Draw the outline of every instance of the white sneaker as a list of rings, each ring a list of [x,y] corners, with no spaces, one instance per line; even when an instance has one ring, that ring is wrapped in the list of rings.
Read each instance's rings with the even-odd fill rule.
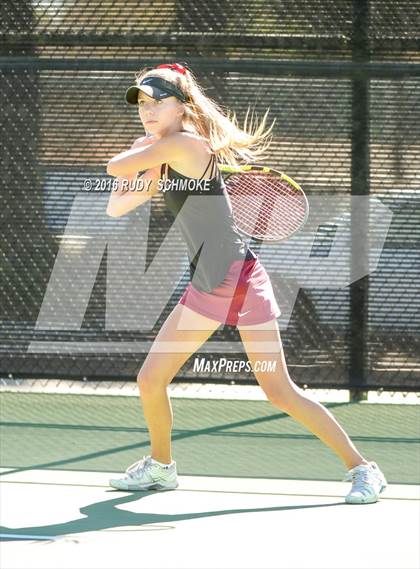
[[[370,462],[368,465],[364,464],[359,465],[348,471],[344,481],[352,481],[352,488],[345,498],[346,503],[353,504],[363,504],[376,502],[379,498],[379,494],[385,490],[387,483],[385,477],[375,462]]]
[[[144,456],[142,459],[128,467],[125,476],[119,479],[111,479],[109,483],[111,487],[121,490],[129,491],[146,490],[166,490],[178,488],[176,465],[175,460],[169,465],[164,467],[149,456]]]

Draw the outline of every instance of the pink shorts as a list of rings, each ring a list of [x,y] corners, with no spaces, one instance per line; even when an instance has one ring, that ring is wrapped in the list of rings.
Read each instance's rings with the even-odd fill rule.
[[[260,324],[274,319],[280,316],[281,312],[276,300],[274,294],[269,276],[258,258],[247,260],[237,259],[231,264],[224,280],[210,292],[199,291],[190,282],[186,288],[179,302],[202,315],[229,325],[235,326]]]

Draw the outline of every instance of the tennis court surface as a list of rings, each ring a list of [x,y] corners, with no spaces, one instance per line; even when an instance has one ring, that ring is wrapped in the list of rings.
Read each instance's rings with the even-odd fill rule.
[[[343,502],[349,484],[341,481],[345,473],[340,461],[320,441],[267,401],[173,398],[174,419],[173,452],[181,479],[178,490],[165,492],[120,492],[108,487],[108,478],[149,452],[147,431],[137,397],[1,392],[1,521],[0,568],[231,568],[419,568],[420,500],[419,406],[411,405],[331,403],[327,404],[367,457],[376,460],[387,475],[389,486],[379,503],[354,507]]]

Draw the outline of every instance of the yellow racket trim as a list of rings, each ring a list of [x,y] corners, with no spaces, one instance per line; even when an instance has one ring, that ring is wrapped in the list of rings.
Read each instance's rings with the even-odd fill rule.
[[[301,186],[294,180],[282,172],[276,170],[266,166],[254,165],[232,166],[218,163],[219,170],[226,173],[237,173],[248,172],[252,170],[257,172],[258,171],[265,173],[271,173],[279,175],[286,181],[297,190],[302,190]]]

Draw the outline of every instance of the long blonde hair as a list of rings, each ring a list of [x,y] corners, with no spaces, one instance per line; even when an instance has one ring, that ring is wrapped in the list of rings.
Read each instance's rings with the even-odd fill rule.
[[[160,77],[176,85],[187,96],[188,101],[183,104],[185,111],[183,120],[192,126],[195,133],[207,140],[211,149],[218,157],[218,161],[235,167],[242,162],[248,163],[266,158],[265,153],[271,142],[272,138],[271,132],[275,122],[275,118],[270,127],[265,129],[269,108],[265,113],[260,123],[254,116],[254,112],[250,116],[250,107],[247,108],[243,128],[239,127],[235,113],[229,110],[225,113],[221,106],[205,94],[203,89],[189,69],[183,74],[169,68],[152,69],[144,68],[135,75],[137,83],[147,76],[153,76]]]

